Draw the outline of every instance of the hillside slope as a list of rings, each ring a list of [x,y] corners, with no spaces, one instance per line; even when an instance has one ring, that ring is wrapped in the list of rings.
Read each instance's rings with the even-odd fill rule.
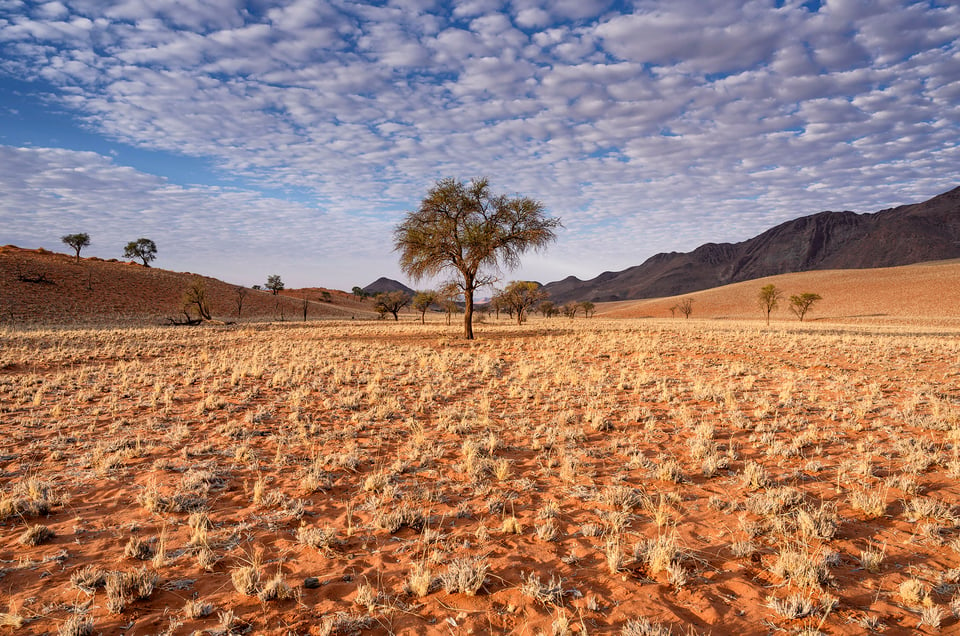
[[[772,321],[797,321],[789,309],[788,296],[805,292],[817,293],[823,297],[806,318],[813,322],[859,322],[905,324],[932,324],[960,326],[960,259],[886,268],[822,270],[785,274],[742,282],[673,297],[602,303],[597,306],[597,316],[612,318],[671,317],[670,309],[681,298],[693,298],[692,319],[736,319],[763,320],[763,314],[757,302],[758,291],[766,284],[773,284],[785,293],[772,317]]]
[[[596,302],[670,296],[778,274],[814,270],[889,267],[928,261],[960,258],[960,187],[922,203],[902,206],[870,214],[858,214],[851,212],[823,212],[785,222],[741,243],[705,244],[688,253],[663,253],[655,255],[640,265],[618,272],[606,272],[586,282],[573,277],[544,285],[554,302],[589,300]]]
[[[276,296],[266,291],[246,289],[238,317],[238,287],[210,277],[146,267],[133,263],[82,257],[78,263],[72,256],[41,250],[30,250],[8,245],[0,248],[0,326],[166,324],[169,318],[182,317],[181,309],[184,290],[196,279],[203,281],[213,318],[225,321],[299,320],[303,319],[303,297],[308,300],[307,319],[328,318],[375,317],[369,302],[365,304],[347,293],[324,289],[288,290]],[[332,302],[323,302],[323,291],[329,291]]]

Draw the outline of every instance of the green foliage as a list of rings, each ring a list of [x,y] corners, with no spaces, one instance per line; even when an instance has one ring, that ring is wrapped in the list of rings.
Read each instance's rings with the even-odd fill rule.
[[[511,316],[515,316],[518,324],[522,324],[525,311],[546,299],[547,294],[538,283],[529,281],[513,281],[501,292],[495,296],[499,306],[508,310]]]
[[[769,284],[762,287],[758,294],[758,302],[761,308],[765,313],[767,325],[769,323],[771,312],[777,308],[779,300],[784,293],[773,284]]]
[[[549,300],[545,300],[539,304],[538,309],[542,316],[546,318],[551,318],[555,316],[559,313],[559,310],[554,302]]]
[[[412,302],[414,309],[421,313],[421,323],[425,323],[425,314],[429,307],[440,301],[440,296],[438,292],[432,290],[418,291],[414,296]]]
[[[395,322],[399,320],[398,315],[399,311],[411,302],[411,296],[405,292],[399,290],[397,291],[379,293],[374,296],[374,307],[378,314],[382,317],[389,313],[393,315]]]
[[[590,301],[581,301],[579,304],[583,310],[585,317],[590,318],[595,312],[595,304]]]
[[[401,269],[416,280],[439,275],[448,269],[457,272],[465,303],[464,334],[467,339],[473,339],[472,321],[474,292],[477,288],[492,283],[495,279],[493,273],[502,267],[513,268],[519,265],[521,255],[530,249],[541,249],[555,239],[555,229],[560,227],[560,219],[546,217],[542,203],[526,197],[491,194],[487,178],[474,179],[470,184],[450,178],[440,181],[430,190],[416,211],[409,212],[394,233],[394,249],[399,252]]]
[[[792,295],[789,299],[791,311],[798,317],[799,321],[803,321],[804,317],[812,308],[815,303],[823,299],[821,296],[815,293],[807,292],[797,295]]]
[[[145,267],[149,267],[150,261],[156,260],[157,248],[155,242],[147,238],[141,238],[130,242],[125,246],[123,254],[124,258],[133,258],[140,259]]]
[[[75,250],[77,263],[79,261],[79,256],[82,248],[90,245],[91,241],[88,233],[77,233],[75,234],[69,234],[61,237],[61,241]]]
[[[271,290],[274,295],[277,295],[279,291],[283,290],[286,287],[281,279],[280,275],[274,274],[268,276],[267,281],[265,286],[267,290]]]
[[[206,294],[205,282],[198,277],[193,279],[183,294],[183,311],[187,318],[188,322],[196,320],[197,321],[211,320],[212,318]],[[199,318],[194,319],[191,314],[195,311]]]

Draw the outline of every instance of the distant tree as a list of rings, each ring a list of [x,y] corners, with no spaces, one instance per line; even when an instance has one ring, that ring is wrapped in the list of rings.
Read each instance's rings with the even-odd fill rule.
[[[391,313],[395,319],[395,321],[399,321],[398,314],[400,310],[411,302],[411,297],[408,293],[399,290],[396,291],[380,293],[374,296],[375,309],[383,316],[387,313]]]
[[[551,318],[558,314],[559,312],[554,302],[549,300],[543,300],[538,307],[538,310],[544,318]]]
[[[676,314],[677,309],[677,305],[674,305],[668,308],[671,314],[671,317],[674,318]]]
[[[438,292],[439,302],[446,315],[446,324],[450,325],[452,314],[456,313],[460,310],[457,301],[460,295],[460,290],[456,282],[448,282],[442,286]]]
[[[459,274],[459,285],[465,301],[464,334],[465,339],[474,339],[472,322],[475,290],[494,281],[494,276],[483,271],[517,267],[522,254],[531,249],[541,249],[555,239],[555,229],[560,227],[560,219],[546,217],[543,204],[528,197],[492,195],[487,178],[474,179],[469,185],[452,178],[439,181],[421,202],[418,210],[408,213],[394,233],[394,247],[400,254],[401,269],[415,279],[437,275],[450,268]]]
[[[254,290],[262,290],[263,288],[262,286],[258,284],[254,284],[251,288]]]
[[[333,302],[332,296],[330,292],[325,290],[321,292],[321,296],[324,302],[331,303]]]
[[[504,304],[516,318],[518,325],[522,324],[525,312],[547,298],[547,294],[538,283],[530,281],[512,281],[501,294]]]
[[[561,311],[563,315],[569,318],[574,319],[580,307],[578,303],[574,302],[568,302],[561,307]]]
[[[496,290],[488,303],[488,309],[494,311],[496,319],[499,319],[499,314],[501,310],[506,311],[507,309],[505,302],[502,296],[502,290]]]
[[[183,295],[183,311],[186,316],[189,323],[198,323],[202,321],[208,321],[212,319],[206,293],[205,282],[200,277],[195,277],[189,285]],[[192,314],[195,310],[198,318],[194,319]]]
[[[692,312],[694,299],[690,298],[685,298],[676,305],[677,311],[683,315],[685,319],[689,318]]]
[[[75,250],[76,260],[78,263],[81,249],[90,245],[91,241],[88,233],[77,233],[75,234],[69,234],[61,237],[61,241]]]
[[[247,288],[240,286],[236,286],[234,289],[235,297],[235,301],[237,309],[237,317],[240,318],[244,301],[248,294]]]
[[[362,288],[358,286],[354,286],[352,289],[352,294],[357,298],[362,301],[368,297],[368,295]]]
[[[125,247],[123,254],[124,258],[133,258],[140,259],[145,267],[150,267],[149,262],[155,260],[157,252],[157,247],[153,240],[146,238],[140,238],[135,241],[129,242]]]
[[[780,299],[784,293],[773,284],[767,284],[761,288],[758,294],[758,302],[766,317],[766,322],[769,326],[770,315],[777,307]]]
[[[412,304],[415,310],[421,313],[421,323],[425,324],[425,314],[431,305],[437,303],[439,299],[439,295],[436,291],[430,290],[418,291],[413,297]]]
[[[593,302],[589,301],[581,301],[580,306],[583,310],[585,317],[590,318],[595,312],[595,306]]]
[[[272,291],[273,295],[277,295],[279,291],[283,290],[285,287],[280,275],[274,274],[268,276],[265,288]]]
[[[806,292],[801,294],[790,296],[789,301],[791,310],[798,318],[802,322],[805,316],[812,308],[815,303],[823,299],[817,293]]]

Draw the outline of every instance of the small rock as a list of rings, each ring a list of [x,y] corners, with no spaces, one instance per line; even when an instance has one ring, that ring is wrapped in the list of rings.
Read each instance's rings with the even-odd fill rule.
[[[320,587],[320,580],[316,577],[306,577],[303,582],[303,587],[307,589],[315,589]]]

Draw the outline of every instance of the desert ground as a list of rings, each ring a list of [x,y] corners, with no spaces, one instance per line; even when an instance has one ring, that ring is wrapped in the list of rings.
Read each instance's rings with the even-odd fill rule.
[[[0,331],[0,401],[3,411],[0,571],[7,632],[78,634],[235,633],[324,634],[479,633],[767,634],[950,633],[960,611],[960,455],[960,332],[929,326],[904,330],[689,320],[557,319],[480,325],[476,342],[459,340],[458,325],[346,321],[184,328]]]
[[[483,316],[474,341],[462,340],[460,325],[431,314],[423,326],[409,313],[400,322],[333,318],[350,300],[338,297],[324,320],[137,327],[127,314],[114,326],[71,328],[58,313],[52,325],[2,323],[0,336],[0,634],[690,634],[932,634],[960,632],[960,327],[956,310],[908,299],[955,294],[955,262],[876,275],[893,277],[865,300],[868,278],[775,279],[786,292],[817,291],[825,297],[803,324],[781,309],[768,327],[755,307],[741,308],[766,280],[697,294],[691,319],[663,317],[672,299],[599,307],[595,318],[530,318],[523,326]],[[67,289],[68,276],[50,268],[51,288]],[[33,283],[7,284],[7,300]],[[124,264],[95,263],[104,277]]]

